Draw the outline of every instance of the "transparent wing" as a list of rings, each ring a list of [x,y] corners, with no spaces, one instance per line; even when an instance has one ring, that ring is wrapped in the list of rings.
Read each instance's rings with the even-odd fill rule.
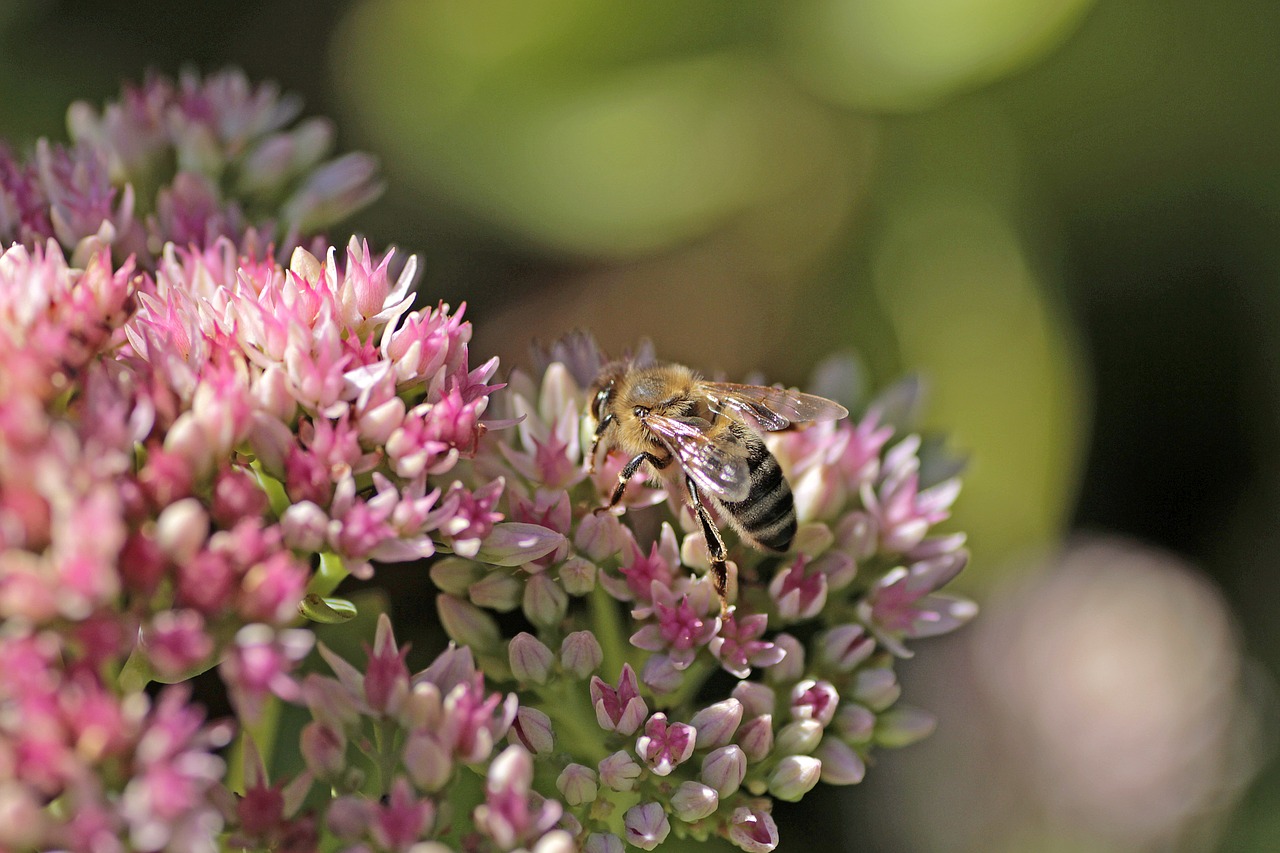
[[[794,423],[837,420],[848,416],[848,411],[843,406],[826,398],[781,388],[730,383],[701,382],[699,388],[712,402],[713,408],[719,411],[729,410],[749,417],[767,431],[782,430]]]
[[[733,502],[746,500],[750,489],[750,473],[746,457],[746,447],[727,433],[718,440],[711,439],[706,432],[710,425],[706,420],[700,418],[670,417],[651,414],[644,418],[645,423],[669,448],[686,473],[692,477],[697,486],[723,500]]]

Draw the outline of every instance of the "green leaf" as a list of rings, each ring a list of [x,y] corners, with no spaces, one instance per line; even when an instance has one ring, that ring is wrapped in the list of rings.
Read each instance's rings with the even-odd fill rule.
[[[312,593],[308,593],[299,604],[299,611],[303,616],[312,621],[324,624],[337,624],[349,621],[357,615],[357,609],[354,603],[346,599],[335,597],[327,597]]]

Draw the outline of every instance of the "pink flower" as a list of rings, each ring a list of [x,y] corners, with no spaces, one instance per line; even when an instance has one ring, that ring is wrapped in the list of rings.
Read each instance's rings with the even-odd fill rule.
[[[898,567],[889,571],[876,583],[858,608],[859,617],[872,627],[880,641],[901,657],[911,656],[898,637],[917,638],[938,635],[955,629],[976,615],[976,606],[968,600],[934,592],[961,571],[967,562],[968,554],[964,551],[956,551],[916,562],[908,567]]]
[[[652,582],[650,598],[653,606],[648,610],[656,621],[647,624],[631,637],[632,644],[648,651],[665,652],[676,669],[683,670],[692,663],[698,649],[708,644],[716,634],[719,624],[717,617],[707,615],[712,603],[709,589],[704,585],[695,586],[693,592],[681,596],[678,600],[668,587],[656,580]]]
[[[175,679],[184,675],[211,655],[214,648],[214,640],[206,631],[205,622],[199,612],[192,610],[164,610],[156,615],[148,628],[143,631],[142,640],[148,659],[158,675],[167,679]]]
[[[410,646],[397,647],[389,617],[384,613],[379,615],[374,645],[371,651],[366,645],[367,661],[363,682],[364,697],[369,707],[376,713],[393,713],[408,693],[410,680],[408,666],[404,663]]]
[[[301,699],[301,690],[292,676],[293,667],[310,651],[315,636],[309,631],[297,630],[277,631],[263,624],[251,624],[237,631],[234,643],[221,665],[220,672],[241,715],[250,720],[258,718],[268,693],[290,701]]]
[[[827,576],[805,556],[801,554],[795,562],[775,575],[769,586],[769,592],[777,605],[780,616],[785,620],[793,621],[811,618],[821,611],[827,600]]]
[[[220,780],[224,767],[222,760],[211,751],[226,744],[230,732],[223,727],[205,728],[201,712],[187,704],[188,691],[172,687],[161,695],[150,714],[135,749],[135,769],[121,796],[120,811],[128,825],[133,844],[142,849],[160,849],[169,844],[185,846],[202,832],[217,831],[222,821],[210,799],[215,784]]]
[[[766,629],[767,618],[766,614],[751,614],[739,620],[735,612],[722,619],[718,634],[710,641],[709,648],[727,671],[740,678],[745,678],[750,672],[752,666],[769,667],[781,661],[785,655],[784,650],[771,642],[759,639]]]
[[[649,605],[655,586],[669,590],[675,585],[676,573],[675,567],[680,565],[679,549],[674,530],[669,524],[664,524],[662,532],[657,541],[652,544],[647,555],[635,544],[634,539],[629,539],[629,550],[623,564],[619,570],[625,582],[621,584],[607,575],[602,575],[602,582],[611,595],[622,600],[632,600],[638,602],[637,612],[632,614],[643,619],[649,612],[645,605]]]
[[[599,726],[606,731],[616,731],[624,736],[632,734],[639,728],[647,713],[647,706],[639,695],[637,677],[629,664],[623,664],[617,688],[610,686],[597,676],[591,678],[590,693]]]
[[[482,674],[476,673],[469,681],[458,684],[447,693],[444,699],[444,719],[439,731],[443,741],[460,761],[474,763],[486,759],[497,741],[507,733],[515,718],[518,703],[513,693],[504,698],[498,693],[486,694]]]
[[[403,777],[398,777],[392,785],[389,796],[384,804],[373,804],[369,832],[374,841],[383,849],[391,851],[406,851],[423,837],[435,819],[436,809],[432,799],[418,797],[409,781]]]
[[[679,765],[688,759],[694,750],[697,733],[692,726],[681,723],[668,724],[666,714],[656,712],[646,723],[644,733],[637,741],[636,753],[656,776],[667,776]]]
[[[449,518],[441,526],[441,531],[451,538],[454,552],[463,556],[473,556],[478,552],[482,542],[505,515],[495,509],[504,487],[504,480],[497,479],[471,493],[456,483],[444,499],[453,507]]]
[[[861,495],[867,510],[879,527],[882,549],[891,553],[905,553],[921,543],[929,527],[949,517],[949,508],[959,494],[960,482],[958,478],[951,478],[924,490],[919,490],[919,460],[915,455],[920,443],[919,436],[910,436],[891,449],[885,460],[884,478],[876,488],[869,483],[863,485]]]
[[[500,850],[508,850],[518,847],[532,847],[529,843],[551,829],[560,818],[563,809],[557,801],[543,799],[532,792],[533,764],[530,754],[523,747],[511,746],[495,758],[489,768],[485,790],[485,802],[476,808],[474,815],[476,828],[494,842]]]

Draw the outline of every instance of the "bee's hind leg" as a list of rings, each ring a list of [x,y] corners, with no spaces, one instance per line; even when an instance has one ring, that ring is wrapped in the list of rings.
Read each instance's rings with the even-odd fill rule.
[[[709,511],[702,501],[696,484],[691,477],[686,475],[685,479],[690,498],[691,505],[702,527],[711,561],[711,576],[714,588],[721,604],[721,616],[729,614],[729,574],[726,559],[726,549],[719,530],[712,519]]]

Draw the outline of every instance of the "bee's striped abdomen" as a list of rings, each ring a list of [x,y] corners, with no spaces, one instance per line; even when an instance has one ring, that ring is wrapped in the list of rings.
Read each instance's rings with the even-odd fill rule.
[[[764,547],[779,551],[788,550],[798,528],[792,492],[778,462],[760,439],[752,435],[748,441],[749,446],[748,463],[751,481],[748,497],[740,502],[724,502],[723,506],[735,519],[747,535]]]

